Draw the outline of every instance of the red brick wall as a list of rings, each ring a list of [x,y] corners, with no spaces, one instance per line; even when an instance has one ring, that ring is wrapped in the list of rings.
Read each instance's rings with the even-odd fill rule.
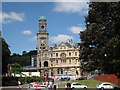
[[[105,82],[109,82],[120,86],[120,77],[118,80],[118,77],[114,74],[104,74],[106,75],[96,76],[94,78],[95,80],[104,81]]]

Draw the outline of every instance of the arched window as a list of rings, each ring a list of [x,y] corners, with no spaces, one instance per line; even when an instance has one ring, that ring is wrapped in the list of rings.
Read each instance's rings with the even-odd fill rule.
[[[71,56],[71,52],[69,52],[69,56]]]
[[[59,71],[59,69],[57,69],[57,73],[60,74]]]
[[[56,63],[58,63],[58,60],[56,60]]]
[[[63,70],[61,68],[61,74],[63,74]]]
[[[44,26],[41,26],[41,30],[44,30]]]
[[[58,57],[58,53],[56,53],[56,57]]]
[[[69,63],[71,64],[71,59],[69,59]]]

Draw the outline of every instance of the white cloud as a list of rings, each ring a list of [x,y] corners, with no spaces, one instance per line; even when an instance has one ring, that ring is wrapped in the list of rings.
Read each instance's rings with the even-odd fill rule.
[[[32,41],[37,41],[37,36],[35,36],[30,39]]]
[[[70,38],[75,39],[71,36],[65,35],[60,34],[60,35],[52,37],[50,37],[50,41],[53,43],[64,42],[69,40],[67,39],[72,39]]]
[[[53,11],[60,12],[70,12],[74,13],[87,14],[88,9],[88,5],[87,2],[56,2],[55,5],[54,9],[53,10]]]
[[[29,35],[33,33],[29,30],[25,30],[27,31],[22,31],[22,34]]]
[[[69,27],[68,30],[69,30],[73,33],[78,34],[81,32],[79,31],[84,31],[86,29],[82,27],[72,26],[73,27]]]
[[[20,22],[24,21],[25,14],[23,13],[9,12],[10,13],[0,12],[0,23],[1,23],[5,24],[10,23],[14,21],[19,21]]]

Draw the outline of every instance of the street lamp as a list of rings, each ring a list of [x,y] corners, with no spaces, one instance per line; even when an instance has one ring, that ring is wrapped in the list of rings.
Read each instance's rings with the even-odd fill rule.
[[[108,59],[107,61],[108,57],[107,59],[107,54],[104,54],[106,60],[104,60],[104,65],[103,63],[104,67],[103,65],[104,69],[103,67],[105,73],[107,71],[107,67],[108,61],[107,63]]]
[[[105,58],[107,55],[108,54],[104,54]]]

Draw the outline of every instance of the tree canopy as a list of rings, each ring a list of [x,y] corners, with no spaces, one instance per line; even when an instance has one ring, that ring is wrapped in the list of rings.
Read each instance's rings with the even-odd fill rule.
[[[12,64],[17,63],[21,65],[22,66],[26,66],[31,65],[31,56],[33,55],[37,55],[37,51],[36,50],[32,50],[28,52],[24,51],[23,50],[22,55],[16,53],[12,53],[14,54],[10,56],[9,63]],[[23,64],[23,62],[24,62],[24,63]]]
[[[80,57],[84,62],[87,62],[84,65],[84,70],[91,71],[96,69],[100,69],[101,70],[105,72],[103,73],[120,73],[120,68],[119,70],[120,62],[120,34],[119,36],[120,30],[120,4],[117,2],[90,2],[89,5],[89,11],[88,16],[85,17],[86,26],[86,30],[81,32],[80,31],[81,45],[81,49],[82,49]]]
[[[3,38],[2,39],[2,74],[5,74],[7,71],[7,66],[9,62],[10,52],[11,54],[9,47],[9,46]]]

